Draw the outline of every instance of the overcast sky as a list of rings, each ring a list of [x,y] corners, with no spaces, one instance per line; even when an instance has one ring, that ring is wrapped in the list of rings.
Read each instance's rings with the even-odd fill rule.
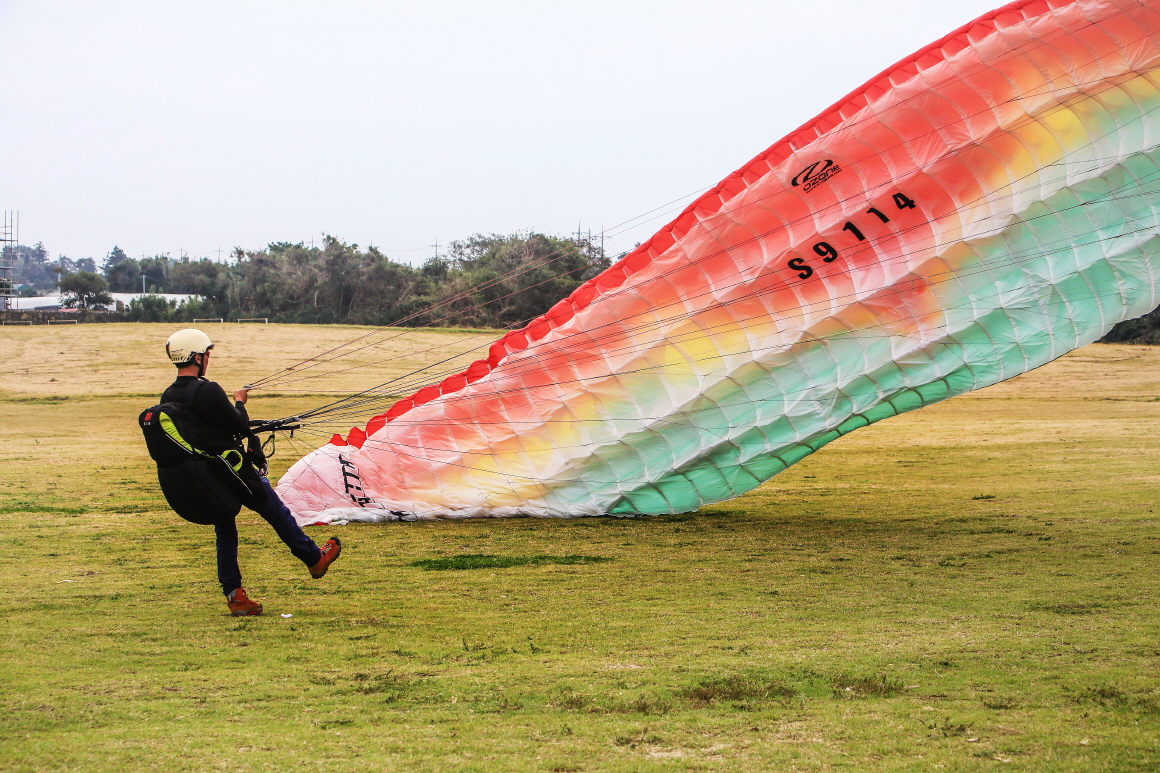
[[[780,0],[517,2],[260,1],[0,0],[0,209],[20,210],[22,242],[42,241],[54,256],[102,258],[116,243],[134,257],[164,253],[214,257],[237,246],[255,250],[272,241],[311,241],[325,232],[415,263],[433,254],[432,245],[480,232],[610,230],[609,252],[630,248],[670,220],[680,206],[879,71],[998,4],[998,0]],[[679,199],[628,229],[614,226]]]

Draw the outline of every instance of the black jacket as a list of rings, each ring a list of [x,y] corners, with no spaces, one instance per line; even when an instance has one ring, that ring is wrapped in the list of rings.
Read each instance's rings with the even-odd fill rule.
[[[198,388],[189,414],[193,420],[190,424],[187,440],[196,448],[212,454],[219,454],[228,449],[238,449],[242,447],[238,438],[248,431],[248,414],[243,403],[239,402],[232,404],[220,385],[212,381],[204,380],[203,384]],[[161,402],[183,403],[188,385],[198,377],[180,376],[162,393]]]

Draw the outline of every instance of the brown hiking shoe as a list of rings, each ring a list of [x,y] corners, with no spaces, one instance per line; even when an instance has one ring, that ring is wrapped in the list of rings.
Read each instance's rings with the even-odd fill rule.
[[[312,578],[317,579],[322,577],[326,574],[329,567],[339,556],[342,548],[340,539],[337,537],[331,537],[321,548],[321,558],[319,562],[308,568]]]
[[[263,607],[260,602],[250,599],[243,588],[239,587],[232,592],[227,597],[228,607],[232,616],[239,616],[260,615],[263,611]]]

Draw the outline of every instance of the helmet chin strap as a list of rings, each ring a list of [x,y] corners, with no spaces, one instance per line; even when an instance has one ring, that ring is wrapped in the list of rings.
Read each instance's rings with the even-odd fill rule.
[[[198,362],[198,378],[203,378],[206,370],[207,362],[207,357],[205,353],[201,353]]]

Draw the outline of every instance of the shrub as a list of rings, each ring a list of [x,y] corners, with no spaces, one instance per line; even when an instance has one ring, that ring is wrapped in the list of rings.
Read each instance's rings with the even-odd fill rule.
[[[168,300],[158,295],[144,295],[132,300],[126,309],[126,320],[133,322],[168,322],[174,320],[177,304],[175,300]]]

